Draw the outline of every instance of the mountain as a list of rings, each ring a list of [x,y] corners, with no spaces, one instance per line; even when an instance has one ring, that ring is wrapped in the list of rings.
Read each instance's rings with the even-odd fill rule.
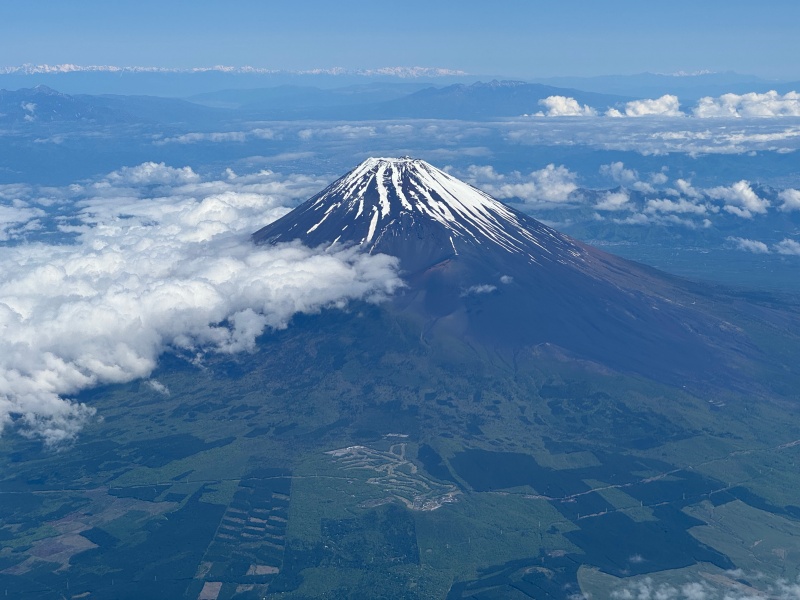
[[[112,111],[105,107],[97,106],[83,99],[63,94],[42,84],[33,88],[25,88],[14,91],[0,90],[0,122],[22,123],[43,122],[107,122],[113,120],[114,116]]]
[[[286,242],[297,239],[310,246],[357,245],[367,252],[397,256],[409,286],[393,303],[397,308],[425,320],[425,336],[459,336],[512,355],[525,349],[538,348],[590,361],[623,372],[633,372],[670,383],[737,381],[732,368],[743,355],[756,355],[750,344],[720,317],[702,308],[680,280],[587,246],[507,206],[484,193],[419,159],[370,158],[290,213],[252,235],[256,244]]]
[[[752,92],[764,93],[772,89],[782,93],[798,90],[798,82],[766,80],[757,76],[728,72],[677,73],[673,74],[643,73],[631,75],[612,75],[588,77],[559,77],[543,79],[538,82],[549,85],[577,88],[597,93],[626,95],[644,98],[656,98],[666,94],[673,94],[679,96],[680,100],[687,103],[693,102],[704,96],[717,96],[727,93],[742,94]]]
[[[229,89],[191,96],[187,99],[194,103],[212,107],[233,108],[249,111],[283,111],[287,113],[345,106],[371,104],[396,99],[430,87],[430,83],[404,83],[379,82],[366,84],[337,87],[328,89],[306,85],[283,85],[267,88],[245,89]]]
[[[312,119],[329,120],[353,120],[411,118],[488,119],[517,116],[539,110],[538,101],[555,94],[575,97],[579,102],[601,108],[619,104],[633,98],[593,93],[513,81],[492,81],[488,83],[458,84],[440,88],[419,81],[379,82],[330,88],[315,86],[287,85],[265,88],[239,90],[235,88],[192,96],[187,99],[141,95],[104,95],[66,94],[43,85],[11,91],[0,90],[0,122],[82,122],[103,124],[188,123],[204,127],[227,119],[278,120]]]
[[[350,120],[412,118],[483,119],[518,116],[535,112],[541,108],[537,102],[551,96],[557,95],[573,97],[581,103],[602,109],[632,100],[629,96],[610,95],[522,82],[493,80],[488,82],[460,83],[443,87],[419,82],[389,83],[375,83],[327,89],[304,86],[281,86],[270,88],[247,90],[233,89],[190,97],[190,101],[209,106],[232,107],[251,112],[255,118],[288,119],[335,119]]]
[[[352,71],[337,68],[302,71],[283,71],[246,67],[240,68],[224,67],[177,69],[152,67],[96,66],[84,67],[66,64],[0,68],[0,88],[28,88],[40,85],[47,85],[71,94],[86,94],[147,95],[167,97],[183,97],[225,90],[243,90],[287,85],[332,88],[376,83],[421,82],[431,85],[442,85],[466,81],[474,81],[475,77],[462,72],[447,69],[412,67],[392,67]]]
[[[43,85],[30,88],[24,88],[12,91],[0,89],[0,123],[29,124],[47,123],[90,124],[135,124],[163,122],[179,122],[218,119],[223,114],[220,110],[177,99],[148,96],[121,96],[107,95],[101,96],[65,94]]]
[[[800,347],[799,304],[766,294],[741,294],[683,281],[601,252],[551,229],[418,159],[369,159],[292,212],[252,236],[259,245],[295,240],[314,245],[349,245],[397,256],[407,287],[383,303],[363,301],[296,316],[287,328],[265,331],[251,352],[167,352],[148,380],[98,387],[75,398],[98,412],[73,444],[46,453],[35,440],[11,433],[0,438],[0,588],[15,598],[306,600],[310,598],[442,599],[697,598],[787,598],[799,566],[800,521],[797,429]]]
[[[478,82],[470,84],[459,83],[440,88],[430,87],[399,99],[381,103],[371,107],[365,107],[366,115],[379,114],[397,118],[481,119],[500,117],[512,117],[537,112],[540,108],[538,102],[550,96],[558,95],[572,97],[582,104],[602,109],[635,99],[630,96],[581,91],[577,89],[506,80],[493,80],[488,82]]]

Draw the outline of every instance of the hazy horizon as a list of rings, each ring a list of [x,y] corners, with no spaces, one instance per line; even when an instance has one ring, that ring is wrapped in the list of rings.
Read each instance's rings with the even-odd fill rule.
[[[248,0],[224,7],[214,2],[193,3],[190,11],[180,4],[148,0],[129,6],[90,0],[74,6],[48,0],[34,4],[5,6],[6,17],[0,25],[1,48],[6,64],[162,65],[173,69],[222,64],[296,70],[341,68],[350,70],[383,68],[388,65],[422,65],[480,74],[502,73],[513,77],[536,78],[614,74],[737,71],[767,78],[800,79],[796,56],[795,24],[800,21],[800,5],[786,0],[771,0],[755,11],[750,3],[740,1],[693,3],[683,0],[660,6],[617,0],[611,3],[559,6],[536,2],[512,1],[487,12],[475,2],[430,4],[412,0],[397,10],[376,10],[374,5],[356,0],[334,5],[308,1],[301,13],[296,6],[267,4]]]

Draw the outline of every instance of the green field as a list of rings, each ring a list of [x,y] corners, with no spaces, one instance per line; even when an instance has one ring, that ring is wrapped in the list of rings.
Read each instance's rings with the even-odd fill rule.
[[[372,306],[371,321],[345,313],[302,318],[289,330],[264,336],[256,353],[236,357],[208,355],[201,369],[173,356],[154,377],[169,390],[168,396],[141,382],[97,389],[82,399],[98,409],[98,417],[74,444],[54,452],[14,434],[2,438],[0,589],[17,598],[354,598],[560,598],[583,591],[599,598],[631,585],[676,585],[697,580],[705,586],[747,585],[768,591],[771,580],[755,580],[755,573],[788,580],[798,576],[800,525],[797,429],[786,416],[793,406],[754,391],[711,400],[702,393],[667,387],[624,374],[578,369],[572,363],[531,361],[517,374],[501,357],[471,356],[467,347],[429,348],[413,336],[412,326]]]

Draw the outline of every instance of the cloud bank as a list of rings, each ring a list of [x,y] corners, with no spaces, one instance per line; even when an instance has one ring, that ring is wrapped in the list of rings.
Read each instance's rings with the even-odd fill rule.
[[[160,137],[154,140],[153,144],[159,146],[173,143],[178,144],[194,144],[207,142],[216,143],[243,143],[252,140],[270,140],[275,139],[276,135],[275,131],[271,129],[261,128],[255,128],[248,131],[208,132],[191,132],[169,137]]]
[[[779,118],[800,116],[800,93],[792,91],[782,95],[773,90],[765,93],[725,94],[718,97],[703,97],[686,113],[681,110],[679,97],[669,93],[658,98],[636,100],[625,103],[624,106],[607,108],[602,114],[607,117],[617,118],[632,117],[683,117],[690,116],[698,119],[721,118]],[[532,115],[539,117],[596,116],[600,113],[598,108],[580,104],[575,98],[565,96],[553,95],[539,101],[539,105],[546,109]]]
[[[599,174],[615,184],[613,189],[578,188],[578,175],[565,167],[552,164],[526,174],[516,171],[502,174],[489,165],[472,165],[456,174],[480,189],[502,200],[520,200],[531,213],[544,212],[543,218],[564,225],[565,213],[554,216],[551,211],[561,209],[576,209],[580,219],[610,220],[623,225],[676,225],[693,229],[706,229],[716,224],[725,227],[735,227],[766,218],[778,218],[781,214],[800,210],[800,191],[790,188],[778,190],[741,179],[731,184],[697,188],[690,180],[679,177],[671,179],[667,168],[641,173],[620,161],[599,166]],[[755,251],[756,246],[739,243],[729,237],[736,248]],[[766,246],[767,252],[779,252],[778,246]],[[795,254],[788,246],[782,250],[784,254]]]
[[[576,201],[570,195],[578,189],[577,182],[577,174],[571,171],[562,165],[549,164],[543,168],[533,171],[526,175],[516,171],[508,174],[497,173],[492,166],[482,166],[470,165],[463,177],[470,183],[496,198],[501,199],[517,198],[528,204],[563,204]]]
[[[401,286],[395,259],[383,255],[369,256],[352,249],[330,251],[308,248],[296,243],[272,247],[254,247],[248,234],[286,213],[289,199],[317,183],[303,177],[281,178],[269,172],[241,178],[228,171],[226,180],[206,181],[189,168],[175,169],[161,164],[149,163],[111,173],[103,180],[65,190],[77,210],[60,228],[75,236],[72,244],[23,243],[0,248],[0,395],[0,429],[16,425],[21,433],[54,445],[74,438],[95,410],[69,399],[82,390],[104,383],[120,383],[150,376],[161,353],[173,349],[192,357],[207,351],[230,353],[254,349],[256,337],[268,328],[284,328],[296,313],[310,313],[356,299],[378,300]]]
[[[615,600],[779,600],[800,600],[800,583],[780,578],[770,581],[758,574],[747,579],[754,581],[753,586],[744,584],[727,577],[720,583],[711,578],[679,584],[659,583],[648,577],[626,584],[619,589],[612,591],[610,597]],[[736,572],[727,572],[731,577],[742,575]]]
[[[800,116],[800,94],[794,91],[781,95],[774,91],[770,91],[766,93],[749,93],[741,95],[730,93],[716,98],[712,97],[701,98],[693,111],[694,117],[707,118],[732,117],[736,118],[747,117],[795,117]]]

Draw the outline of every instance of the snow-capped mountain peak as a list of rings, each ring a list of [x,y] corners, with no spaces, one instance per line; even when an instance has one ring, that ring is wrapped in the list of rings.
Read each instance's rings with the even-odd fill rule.
[[[279,220],[252,235],[256,243],[302,242],[312,247],[355,245],[370,253],[382,253],[397,257],[407,286],[392,299],[392,309],[424,324],[421,336],[426,339],[466,338],[480,345],[517,352],[520,348],[533,348],[546,354],[552,349],[557,356],[578,356],[604,365],[673,381],[683,381],[683,376],[719,370],[719,348],[732,349],[734,357],[745,345],[710,313],[693,309],[696,298],[673,278],[606,253],[568,237],[421,160],[405,158],[370,158]]]
[[[257,242],[287,241],[297,238],[311,245],[346,243],[359,245],[369,252],[385,252],[398,255],[408,268],[417,262],[411,254],[420,246],[425,257],[455,255],[468,247],[493,248],[526,258],[527,262],[540,263],[544,260],[571,261],[581,256],[583,250],[568,238],[494,199],[485,193],[422,160],[402,156],[402,158],[369,158],[286,217],[256,233],[254,237]],[[400,244],[403,238],[413,245]],[[432,251],[437,244],[441,252]]]

